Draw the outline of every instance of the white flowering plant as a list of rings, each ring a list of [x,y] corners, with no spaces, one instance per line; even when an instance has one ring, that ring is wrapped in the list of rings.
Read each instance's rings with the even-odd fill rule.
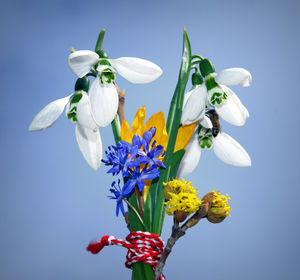
[[[111,199],[116,201],[116,215],[122,214],[130,232],[125,241],[106,235],[88,245],[87,250],[96,255],[104,246],[118,245],[128,249],[125,266],[133,270],[131,279],[138,280],[165,279],[162,271],[168,256],[177,240],[202,219],[206,219],[212,223],[220,223],[230,214],[229,196],[214,190],[199,199],[197,189],[184,179],[195,170],[203,149],[213,149],[217,157],[224,162],[233,166],[246,167],[251,165],[251,159],[243,147],[229,135],[222,131],[219,118],[237,126],[243,126],[249,116],[248,111],[236,95],[228,86],[234,85],[249,86],[252,80],[250,72],[242,68],[231,68],[223,70],[217,74],[211,61],[197,54],[192,55],[191,46],[185,29],[183,35],[183,49],[181,65],[177,84],[171,101],[167,120],[162,112],[156,113],[145,122],[146,111],[144,106],[138,109],[131,127],[125,119],[125,91],[120,91],[116,83],[119,74],[132,83],[150,83],[161,76],[162,71],[159,66],[147,60],[133,57],[122,57],[111,60],[102,48],[105,30],[101,30],[94,51],[72,49],[68,59],[68,66],[77,77],[74,92],[63,98],[53,101],[43,108],[34,118],[29,127],[29,131],[43,130],[52,126],[65,109],[65,116],[76,124],[75,133],[77,142],[84,159],[94,170],[98,170],[101,163],[110,168],[107,172],[115,178],[110,187]],[[98,128],[112,125],[114,141],[103,155],[101,135]],[[171,235],[165,247],[161,236],[165,213],[173,217],[173,225]],[[185,93],[187,82],[191,76],[192,89]]]

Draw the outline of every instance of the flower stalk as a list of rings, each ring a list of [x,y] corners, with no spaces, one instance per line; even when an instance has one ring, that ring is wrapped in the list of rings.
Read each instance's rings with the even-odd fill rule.
[[[131,196],[127,199],[122,199],[127,203],[128,207],[128,211],[130,227],[130,231],[137,231],[139,230],[144,231],[144,226],[143,221],[137,210],[138,209],[137,198],[134,191]],[[125,103],[125,93],[120,92],[117,86],[118,95],[120,100],[118,107],[118,113],[115,117],[111,124],[116,145],[121,139],[120,130],[120,118],[121,120],[125,119],[124,107]],[[152,267],[146,264],[142,263],[135,263],[133,265],[132,280],[141,280],[139,279],[151,280],[153,273]],[[102,51],[102,45],[105,33],[104,28],[100,33],[96,44],[95,51],[98,53]]]

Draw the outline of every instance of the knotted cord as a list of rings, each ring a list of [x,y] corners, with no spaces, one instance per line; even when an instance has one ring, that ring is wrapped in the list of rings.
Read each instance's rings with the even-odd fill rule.
[[[127,268],[131,269],[133,264],[139,262],[143,262],[152,266],[154,271],[159,260],[163,252],[164,245],[163,241],[159,235],[148,232],[136,231],[132,231],[126,238],[126,240],[118,239],[113,236],[105,235],[99,240],[93,241],[88,245],[87,250],[94,254],[99,253],[105,246],[112,245],[116,245],[121,246],[128,249],[125,265]],[[165,276],[162,274],[159,280],[165,280]]]

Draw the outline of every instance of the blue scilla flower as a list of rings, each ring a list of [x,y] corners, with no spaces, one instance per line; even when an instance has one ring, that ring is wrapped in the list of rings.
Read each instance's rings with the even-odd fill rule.
[[[143,138],[142,142],[143,142],[144,151],[141,155],[137,160],[140,164],[149,164],[149,168],[153,167],[151,166],[156,166],[160,167],[165,168],[165,166],[161,161],[156,158],[164,155],[164,151],[163,153],[164,148],[161,144],[155,147],[156,143],[156,140],[154,140],[150,148],[150,143],[156,132],[156,128],[152,127],[147,131],[143,134]]]
[[[106,172],[108,173],[112,173],[114,175],[118,175],[122,170],[122,176],[125,177],[128,173],[128,169],[132,167],[133,164],[132,161],[136,156],[139,150],[138,146],[137,145],[133,146],[130,144],[124,141],[119,141],[117,147],[113,146],[108,147],[108,151],[105,151],[106,156],[108,160],[102,160],[102,162],[104,162],[106,166],[112,166],[112,168]]]
[[[159,176],[159,172],[156,166],[147,169],[146,165],[140,172],[140,170],[139,166],[138,166],[133,169],[133,170],[132,174],[129,174],[130,179],[126,182],[123,188],[123,196],[128,197],[131,193],[136,185],[137,185],[140,192],[144,189],[145,184],[144,180],[151,180]]]
[[[115,199],[117,203],[116,210],[116,214],[118,217],[119,211],[120,209],[122,213],[125,217],[125,212],[123,202],[123,198],[125,198],[124,193],[123,195],[123,190],[121,190],[120,184],[120,180],[118,180],[118,184],[114,181],[111,186],[110,191],[114,196],[107,196],[111,199]]]

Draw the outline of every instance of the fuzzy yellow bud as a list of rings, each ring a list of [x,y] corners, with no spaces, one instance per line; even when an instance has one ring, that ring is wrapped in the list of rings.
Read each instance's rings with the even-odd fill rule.
[[[168,215],[175,215],[176,219],[180,222],[184,220],[188,215],[195,212],[200,208],[201,202],[198,198],[196,189],[192,185],[191,187],[191,182],[186,182],[184,179],[180,180],[175,179],[164,184],[165,188],[164,189],[164,195],[167,200],[166,205],[167,206],[166,211]]]
[[[214,189],[213,191],[205,196],[202,201],[203,202],[205,201],[210,204],[210,207],[208,211],[207,216],[208,221],[212,222],[213,223],[218,223],[223,221],[226,217],[230,215],[228,212],[232,210],[230,206],[228,205],[230,198],[227,194],[225,195],[221,195],[220,192],[216,192]]]

